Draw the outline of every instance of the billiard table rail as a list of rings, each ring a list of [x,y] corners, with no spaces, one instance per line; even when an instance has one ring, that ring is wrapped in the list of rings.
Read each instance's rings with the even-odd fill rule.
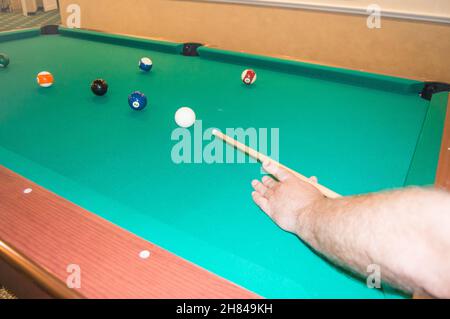
[[[434,93],[450,92],[450,84],[446,83],[429,81],[421,81],[388,75],[367,72],[294,60],[290,60],[280,57],[270,57],[241,52],[235,52],[216,48],[203,44],[195,42],[178,43],[174,42],[116,34],[110,34],[93,30],[77,29],[54,25],[48,25],[37,28],[5,32],[0,32],[0,41],[9,41],[42,35],[45,36],[58,34],[69,37],[127,46],[157,51],[225,62],[267,69],[273,69],[278,71],[321,79],[329,81],[338,81],[359,86],[405,94],[415,93],[430,101]]]
[[[0,282],[8,287],[14,287],[15,294],[23,298],[30,298],[34,297],[45,298],[50,297],[66,299],[79,299],[84,298],[77,291],[68,287],[65,283],[21,253],[0,238]]]
[[[42,298],[46,292],[49,297],[62,298],[157,298],[194,299],[217,298],[221,299],[260,298],[258,295],[214,274],[151,243],[70,202],[0,165],[0,265],[5,263],[13,267],[0,267],[0,283],[13,273],[12,268],[23,275],[15,275],[16,281],[8,281],[8,288],[22,298]],[[81,272],[81,288],[68,288],[66,283],[71,273],[67,267],[71,265],[79,265]],[[24,288],[32,286],[31,282],[38,286],[37,293],[20,295]],[[139,256],[143,249],[150,251],[150,257],[144,259]]]

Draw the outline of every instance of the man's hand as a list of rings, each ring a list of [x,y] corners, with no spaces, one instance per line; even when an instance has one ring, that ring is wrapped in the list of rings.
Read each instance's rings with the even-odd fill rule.
[[[382,281],[409,293],[424,292],[432,296],[450,298],[450,230],[450,194],[443,191],[421,188],[408,188],[403,190],[345,197],[337,199],[327,199],[312,185],[303,181],[289,171],[272,162],[265,162],[263,168],[273,177],[265,176],[261,182],[255,180],[251,183],[255,190],[252,196],[257,205],[283,229],[296,234],[322,255],[341,266],[350,269],[364,277],[367,273],[367,266],[373,264],[380,265],[382,272]]]
[[[320,191],[310,184],[301,180],[290,172],[272,162],[265,162],[263,165],[264,170],[276,179],[264,175],[262,182],[255,180],[251,183],[255,190],[252,194],[253,199],[257,205],[283,229],[289,232],[294,232],[298,231],[298,221],[302,211],[313,203],[324,198]],[[315,182],[317,181],[314,176],[310,179]]]

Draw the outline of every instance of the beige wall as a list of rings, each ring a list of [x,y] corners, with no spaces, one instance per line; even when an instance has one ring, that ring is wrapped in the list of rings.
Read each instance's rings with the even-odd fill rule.
[[[83,28],[166,39],[174,41],[197,41],[226,49],[276,56],[288,56],[297,59],[338,66],[425,80],[436,80],[450,82],[450,25],[383,18],[381,29],[367,29],[366,24],[366,17],[363,16],[269,7],[197,2],[184,0],[130,0],[126,1],[112,0],[60,0],[63,25],[67,17],[66,8],[68,4],[76,3],[81,6],[81,23]]]

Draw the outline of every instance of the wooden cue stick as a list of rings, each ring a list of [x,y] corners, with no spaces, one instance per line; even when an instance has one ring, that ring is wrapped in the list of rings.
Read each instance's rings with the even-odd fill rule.
[[[303,181],[308,183],[315,187],[325,196],[329,198],[338,198],[342,196],[335,192],[318,183],[313,182],[308,178],[301,174],[287,167],[265,155],[260,153],[246,145],[239,142],[223,133],[218,130],[214,129],[212,133],[213,135],[222,140],[228,144],[247,154],[251,157],[261,162],[269,161],[274,164],[287,170],[299,178]]]

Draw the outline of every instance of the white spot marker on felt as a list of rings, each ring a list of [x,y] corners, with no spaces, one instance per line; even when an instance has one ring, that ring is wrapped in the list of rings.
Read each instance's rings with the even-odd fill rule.
[[[150,252],[148,250],[144,250],[139,253],[139,257],[142,259],[146,259],[150,257]]]
[[[28,194],[32,192],[32,189],[30,188],[28,188],[23,191],[24,194]]]

